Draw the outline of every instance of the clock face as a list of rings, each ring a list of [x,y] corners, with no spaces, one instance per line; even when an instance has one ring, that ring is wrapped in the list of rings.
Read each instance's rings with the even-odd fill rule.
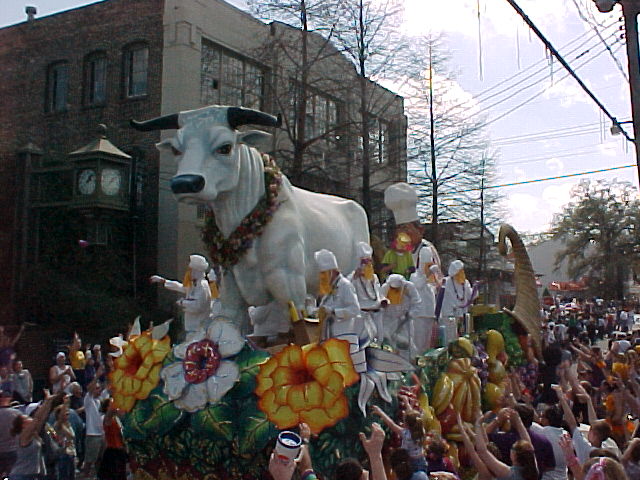
[[[102,190],[105,195],[112,196],[116,195],[120,192],[122,185],[122,171],[118,169],[110,168],[106,168],[102,170],[101,177],[101,186]]]
[[[91,169],[85,169],[79,172],[78,179],[78,191],[83,195],[91,195],[95,191],[97,178],[95,170]]]

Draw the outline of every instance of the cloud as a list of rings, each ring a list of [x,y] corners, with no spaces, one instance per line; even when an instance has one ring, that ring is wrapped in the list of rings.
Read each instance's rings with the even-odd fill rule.
[[[545,164],[550,171],[551,172],[555,174],[561,174],[564,170],[564,164],[560,159],[556,158],[551,158],[545,162]]]
[[[567,78],[567,79],[550,84],[548,84],[544,92],[543,97],[547,99],[559,100],[559,105],[564,108],[569,108],[579,103],[583,103],[591,105],[592,102],[582,88],[571,78]],[[560,65],[557,64],[554,66],[558,68],[558,76],[564,75],[564,71],[562,71]]]
[[[611,142],[598,144],[597,149],[600,154],[604,156],[613,157],[617,157],[619,154],[619,144],[616,142]]]
[[[552,223],[555,214],[561,212],[564,206],[570,201],[571,195],[571,190],[576,183],[567,182],[559,184],[547,186],[542,192],[540,196],[522,193],[516,193],[508,196],[507,207],[509,216],[508,220],[518,231],[539,232],[547,231]]]

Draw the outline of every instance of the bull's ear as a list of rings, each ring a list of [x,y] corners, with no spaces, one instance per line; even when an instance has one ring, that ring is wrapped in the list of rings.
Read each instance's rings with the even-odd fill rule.
[[[272,135],[266,132],[258,130],[251,130],[247,131],[238,133],[237,142],[245,144],[258,149],[262,151],[267,151],[271,150],[272,145],[271,144]]]

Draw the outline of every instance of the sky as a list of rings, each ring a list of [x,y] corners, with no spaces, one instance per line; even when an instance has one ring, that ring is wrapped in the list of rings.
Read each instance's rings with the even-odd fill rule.
[[[449,68],[456,73],[453,92],[488,123],[487,132],[497,156],[497,185],[554,177],[635,164],[635,149],[621,135],[613,136],[610,131],[611,122],[603,116],[595,104],[566,73],[558,62],[550,62],[544,46],[527,27],[506,0],[405,0],[404,30],[413,35],[441,34],[450,55]],[[599,13],[589,0],[519,0],[518,4],[571,65],[600,101],[620,122],[631,119],[626,52],[621,27],[619,6],[610,14]],[[508,222],[522,233],[537,233],[547,230],[554,216],[569,201],[571,188],[583,179],[620,180],[638,184],[637,169],[633,167],[605,172],[500,188],[505,198]],[[24,6],[36,5],[38,17],[92,3],[80,0],[36,0],[24,3],[13,0],[0,8],[0,27],[26,20]],[[243,8],[245,0],[228,0],[235,5]],[[632,138],[631,124],[625,128]]]

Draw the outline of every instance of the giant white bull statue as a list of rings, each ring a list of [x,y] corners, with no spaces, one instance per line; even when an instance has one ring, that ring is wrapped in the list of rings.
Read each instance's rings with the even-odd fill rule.
[[[369,241],[367,217],[362,207],[355,202],[339,197],[311,192],[295,187],[283,176],[277,196],[279,206],[259,237],[254,240],[251,246],[223,276],[220,296],[224,315],[236,321],[243,332],[249,333],[248,305],[261,306],[276,300],[284,306],[291,300],[299,310],[303,308],[307,292],[317,293],[318,272],[313,256],[314,252],[324,248],[334,252],[343,273],[355,269],[357,259],[356,244]],[[257,147],[270,144],[271,134],[255,130],[243,132],[236,130],[242,125],[280,126],[280,119],[268,114],[238,107],[210,106],[140,122],[132,121],[132,126],[139,130],[178,129],[175,135],[159,144],[158,149],[172,151],[178,162],[177,174],[171,179],[171,189],[179,201],[206,205],[214,214],[217,226],[224,237],[229,237],[265,194],[264,160]]]

